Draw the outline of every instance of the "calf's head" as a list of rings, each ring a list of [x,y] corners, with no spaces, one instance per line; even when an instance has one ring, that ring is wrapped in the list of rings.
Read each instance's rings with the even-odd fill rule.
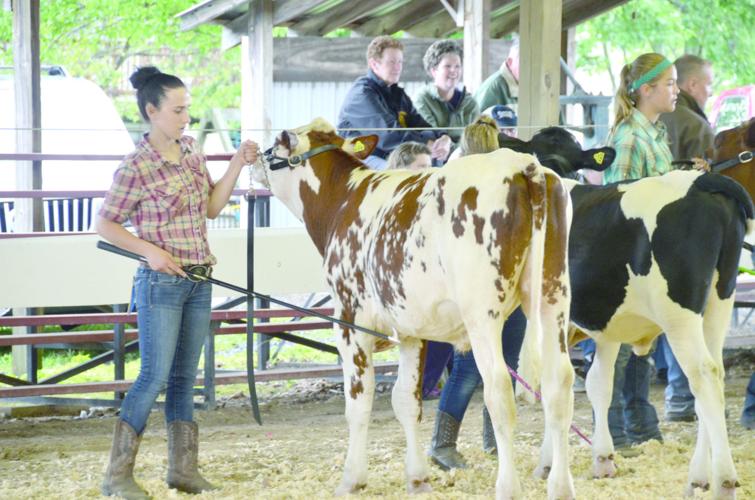
[[[524,141],[504,135],[499,135],[499,140],[501,147],[535,155],[542,164],[553,170],[562,177],[576,178],[578,170],[587,168],[601,172],[610,166],[616,155],[614,148],[606,147],[584,150],[571,133],[561,127],[547,127],[534,135],[530,141]]]
[[[298,217],[302,218],[302,208],[299,194],[301,185],[306,184],[315,192],[319,191],[321,180],[326,174],[323,169],[336,169],[343,164],[353,168],[355,164],[354,159],[344,161],[344,151],[361,160],[367,157],[378,143],[375,135],[345,139],[337,135],[334,127],[322,118],[317,118],[309,124],[293,130],[285,130],[279,133],[272,147],[265,151],[264,160],[254,165],[253,176],[254,180],[266,186]],[[312,161],[318,157],[317,163]]]

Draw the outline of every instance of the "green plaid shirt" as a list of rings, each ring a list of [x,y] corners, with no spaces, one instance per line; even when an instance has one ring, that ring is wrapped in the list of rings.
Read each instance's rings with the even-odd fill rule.
[[[125,158],[115,173],[113,183],[98,214],[105,218],[121,224],[130,219],[139,237],[167,251],[179,265],[207,264],[214,265],[216,261],[209,248],[206,224],[208,198],[214,184],[206,168],[206,161],[202,161],[196,169],[184,161],[187,155],[200,152],[197,144],[191,137],[183,136],[180,141],[182,159],[180,164],[168,162],[151,146],[145,135],[134,151]]]
[[[611,166],[604,171],[603,180],[604,184],[631,179],[636,179],[664,174],[672,170],[672,155],[667,142],[666,126],[659,120],[654,125],[639,111],[635,108],[630,116],[625,119],[608,138],[608,146],[615,148],[617,155]]]

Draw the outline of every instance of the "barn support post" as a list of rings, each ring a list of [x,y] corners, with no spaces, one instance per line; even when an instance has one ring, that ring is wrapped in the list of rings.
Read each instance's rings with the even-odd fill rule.
[[[271,133],[273,98],[273,11],[272,0],[256,0],[250,2],[250,12],[248,28],[248,36],[242,37],[242,109],[241,118],[243,139],[251,138],[260,144],[263,149],[270,145],[272,137]]]
[[[538,128],[558,124],[560,79],[560,56],[562,13],[562,0],[532,0],[521,3],[519,24],[520,36],[520,91],[518,107],[519,139],[529,140]]]
[[[468,92],[474,92],[481,84],[485,78],[490,56],[489,50],[490,42],[490,18],[491,0],[463,0],[464,14],[463,22],[464,34],[463,38],[464,42],[463,80]]]
[[[41,96],[40,85],[39,0],[12,1],[13,19],[13,47],[16,143],[16,151],[24,153],[41,153]],[[14,199],[15,232],[43,231],[42,199]],[[25,373],[29,382],[36,382],[38,351],[32,346],[13,346],[12,351],[12,362],[14,375]],[[36,161],[16,161],[16,190],[41,189],[41,161]],[[36,332],[34,328],[14,327],[12,334],[21,334]],[[13,310],[13,315],[29,315],[31,310],[17,308]]]
[[[574,64],[576,51],[575,28],[572,27],[561,31],[561,57],[565,64],[574,71]],[[560,95],[571,95],[574,91],[574,86],[564,70],[562,71],[560,81]],[[564,111],[564,123],[571,124],[576,122],[578,115],[576,106],[565,106]]]

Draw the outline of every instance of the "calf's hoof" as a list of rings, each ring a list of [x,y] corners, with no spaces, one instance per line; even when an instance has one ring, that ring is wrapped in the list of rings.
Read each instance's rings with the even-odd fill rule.
[[[606,456],[596,456],[593,462],[593,478],[597,479],[609,477],[610,478],[616,476],[616,466],[615,466],[613,454]]]
[[[551,469],[551,465],[545,465],[539,464],[533,472],[533,476],[538,479],[545,480],[547,479],[550,473]]]
[[[736,497],[736,488],[741,485],[739,483],[736,479],[722,481],[720,487],[717,492],[715,487],[713,493],[713,498],[717,500],[734,500]]]
[[[410,480],[407,485],[407,492],[410,494],[416,494],[427,493],[432,492],[432,488],[429,482],[429,478],[422,479],[418,479]]]
[[[692,481],[688,483],[685,489],[684,496],[687,497],[694,497],[695,489],[699,488],[703,491],[707,491],[709,488],[709,484],[707,480],[700,480],[696,481]]]
[[[343,496],[357,493],[365,488],[366,488],[366,484],[360,483],[353,484],[351,483],[342,483],[336,489],[334,493],[335,496]]]

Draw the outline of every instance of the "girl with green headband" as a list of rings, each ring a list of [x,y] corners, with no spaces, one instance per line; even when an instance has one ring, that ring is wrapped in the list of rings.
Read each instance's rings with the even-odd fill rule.
[[[672,155],[669,148],[665,126],[658,119],[661,113],[671,112],[675,109],[675,105],[679,91],[676,82],[676,71],[674,65],[662,55],[655,53],[648,53],[640,56],[622,69],[620,85],[614,102],[615,112],[615,121],[608,140],[608,145],[616,149],[617,155],[611,167],[604,172],[604,183],[660,175],[672,170]]]
[[[676,71],[673,65],[661,54],[649,53],[640,56],[622,69],[620,85],[615,100],[615,122],[608,139],[608,146],[615,148],[617,155],[611,166],[603,174],[603,184],[619,181],[661,175],[671,170],[672,155],[669,148],[665,126],[659,119],[660,114],[673,111],[679,91],[676,82]],[[615,449],[624,456],[632,456],[637,453],[632,446],[651,439],[662,440],[657,413],[649,398],[650,370],[649,356],[636,356],[628,344],[622,344],[614,366],[613,394],[608,414],[609,428]],[[595,348],[590,345],[585,348],[587,352]]]

